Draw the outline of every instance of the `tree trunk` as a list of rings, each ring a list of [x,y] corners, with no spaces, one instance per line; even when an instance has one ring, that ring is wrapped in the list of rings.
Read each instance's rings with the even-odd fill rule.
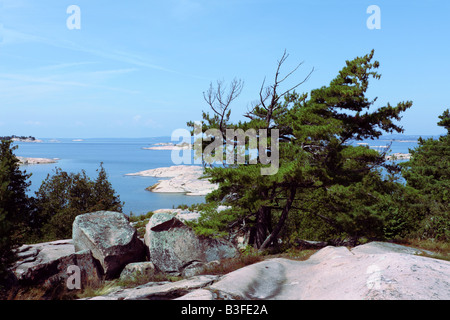
[[[266,239],[259,248],[259,250],[263,250],[265,249],[272,243],[276,240],[286,221],[293,202],[295,198],[296,192],[296,187],[291,187],[290,192],[290,194],[284,207],[279,221],[275,228],[272,232]]]
[[[256,224],[252,232],[250,241],[257,249],[261,246],[271,231],[271,208],[269,207],[263,206],[258,209],[257,215]]]

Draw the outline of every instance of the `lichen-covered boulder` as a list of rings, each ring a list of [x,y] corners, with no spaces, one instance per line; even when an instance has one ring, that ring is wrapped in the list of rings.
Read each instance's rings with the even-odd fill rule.
[[[179,217],[169,212],[160,212],[153,215],[146,227],[145,242],[148,248],[151,260],[157,268],[164,272],[168,273],[181,274],[185,268],[195,262],[201,262],[205,263],[222,259],[235,257],[238,253],[237,249],[230,242],[220,239],[214,239],[197,236],[193,230],[181,221]]]
[[[126,216],[122,213],[107,211],[98,211],[77,216],[73,224],[73,240],[76,252],[87,249],[91,251],[94,258],[98,260],[107,279],[117,277],[126,265],[133,262],[137,262],[145,260],[145,247],[141,240],[137,237],[137,232],[130,224]]]
[[[101,272],[98,270],[97,265],[89,250],[80,251],[76,252],[72,240],[69,239],[30,245],[24,245],[15,250],[18,260],[13,267],[12,270],[19,284],[38,286],[48,289],[54,288],[58,286],[65,286],[69,275],[69,267],[76,266],[80,269],[80,286],[95,285],[101,282]]]
[[[144,261],[146,262],[139,262],[131,263],[125,266],[120,275],[120,279],[123,280],[132,280],[138,277],[145,277],[149,278],[156,273],[156,269],[153,263],[148,261]]]

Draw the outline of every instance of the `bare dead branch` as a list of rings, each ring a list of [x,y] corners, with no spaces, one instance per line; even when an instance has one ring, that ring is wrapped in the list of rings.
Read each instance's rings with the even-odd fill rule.
[[[266,111],[265,119],[267,127],[269,127],[272,120],[273,113],[282,106],[279,103],[280,99],[307,81],[311,76],[314,71],[314,68],[308,73],[304,79],[280,94],[278,93],[280,85],[296,72],[304,62],[299,63],[297,66],[287,73],[284,77],[280,79],[281,71],[283,65],[286,61],[289,56],[285,50],[281,58],[277,62],[277,66],[274,78],[273,84],[269,86],[265,86],[266,80],[265,77],[263,81],[260,89],[259,96],[259,101],[254,103],[251,110],[248,111],[244,116],[250,119],[254,119],[262,116],[257,114],[256,113],[256,108],[260,107]],[[268,104],[267,102],[270,98],[270,103]]]
[[[233,79],[228,90],[226,86],[223,81],[218,81],[215,88],[211,82],[209,89],[205,92],[203,94],[204,99],[214,112],[219,118],[219,122],[220,130],[224,133],[224,123],[228,120],[229,114],[228,110],[230,105],[241,93],[243,89],[244,84],[242,80]]]
[[[282,94],[281,93],[280,98],[287,94],[288,93],[292,91],[299,86],[306,82],[310,77],[314,71],[315,70],[314,67],[313,67],[309,74],[300,82],[296,85],[287,90]]]

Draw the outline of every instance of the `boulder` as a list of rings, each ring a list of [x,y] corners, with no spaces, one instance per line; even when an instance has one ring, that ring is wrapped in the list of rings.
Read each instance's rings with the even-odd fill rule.
[[[218,280],[221,277],[212,275],[204,275],[202,276],[198,276],[174,282],[152,282],[133,288],[124,289],[120,288],[111,292],[106,295],[85,299],[86,300],[168,300],[177,298],[185,295],[190,292],[207,286]]]
[[[127,265],[126,266],[122,271],[120,275],[120,279],[123,280],[127,280],[132,279],[139,276],[150,277],[155,273],[156,269],[153,263],[151,262],[134,262],[136,263],[131,263]]]
[[[92,256],[90,251],[87,250],[76,252],[72,240],[61,240],[57,241],[21,246],[17,251],[18,260],[13,267],[12,270],[19,283],[23,285],[38,285],[50,289],[59,285],[65,285],[68,278],[72,273],[68,272],[70,266],[78,266],[80,269],[80,274],[81,286],[91,285],[95,285],[101,282],[102,276],[97,264]]]
[[[150,258],[157,268],[166,273],[181,274],[186,267],[196,262],[205,263],[222,259],[235,257],[238,253],[237,249],[229,242],[222,239],[213,239],[197,236],[194,231],[180,220],[175,214],[168,212],[160,212],[153,215],[146,227],[146,233],[144,239],[149,251]]]
[[[145,260],[145,247],[137,235],[137,231],[132,227],[123,213],[104,211],[89,213],[77,216],[73,224],[73,240],[76,251],[85,250],[90,250],[94,258],[98,260],[107,279],[113,278],[119,275],[123,268],[129,263],[143,261]]]
[[[197,261],[193,261],[193,262],[184,267],[182,271],[181,276],[185,278],[189,278],[195,276],[199,274],[205,269],[206,265],[205,263]]]
[[[197,221],[200,216],[200,212],[191,211],[183,209],[158,209],[152,212],[155,214],[164,213],[165,213],[173,215],[179,220],[183,222],[196,221]]]

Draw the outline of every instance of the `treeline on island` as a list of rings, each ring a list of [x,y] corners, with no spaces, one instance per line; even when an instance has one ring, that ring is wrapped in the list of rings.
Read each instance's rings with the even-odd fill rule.
[[[36,141],[36,138],[32,136],[20,136],[13,135],[9,136],[0,136],[0,140],[21,140]]]
[[[267,130],[267,148],[258,157],[270,158],[275,146],[270,144],[272,128],[278,130],[279,169],[274,175],[261,175],[261,169],[271,165],[260,161],[251,165],[248,153],[244,163],[223,164],[209,167],[205,162],[205,175],[220,187],[206,196],[206,203],[193,206],[201,215],[198,222],[189,224],[197,233],[206,237],[229,237],[236,234],[248,234],[250,246],[259,250],[286,250],[296,246],[301,239],[326,241],[336,244],[356,245],[369,240],[403,241],[407,239],[420,239],[448,243],[450,220],[450,111],[444,109],[436,123],[448,132],[437,139],[419,139],[419,145],[411,152],[411,160],[400,163],[386,160],[386,154],[362,145],[354,145],[349,142],[378,138],[384,133],[403,133],[403,128],[398,124],[403,113],[413,106],[411,101],[376,107],[377,98],[370,100],[366,95],[371,79],[380,80],[379,61],[373,61],[374,51],[366,55],[347,62],[330,84],[303,94],[296,92],[301,84],[308,79],[311,73],[287,88],[281,89],[298,68],[282,74],[281,68],[288,57],[286,53],[278,62],[273,83],[268,85],[264,81],[255,103],[244,115],[246,121],[230,122],[231,105],[242,90],[243,82],[235,79],[228,87],[222,82],[210,86],[204,97],[211,110],[203,113],[202,135],[212,128],[225,138],[227,129]],[[24,243],[70,238],[72,223],[77,215],[100,210],[122,211],[122,203],[109,182],[104,168],[100,165],[97,179],[91,180],[84,171],[77,174],[65,172],[59,169],[44,181],[34,197],[27,196],[29,174],[20,169],[11,141],[2,140],[0,147],[0,278],[15,260],[14,248]],[[217,211],[219,205],[229,209]],[[194,129],[194,122],[187,123]]]

